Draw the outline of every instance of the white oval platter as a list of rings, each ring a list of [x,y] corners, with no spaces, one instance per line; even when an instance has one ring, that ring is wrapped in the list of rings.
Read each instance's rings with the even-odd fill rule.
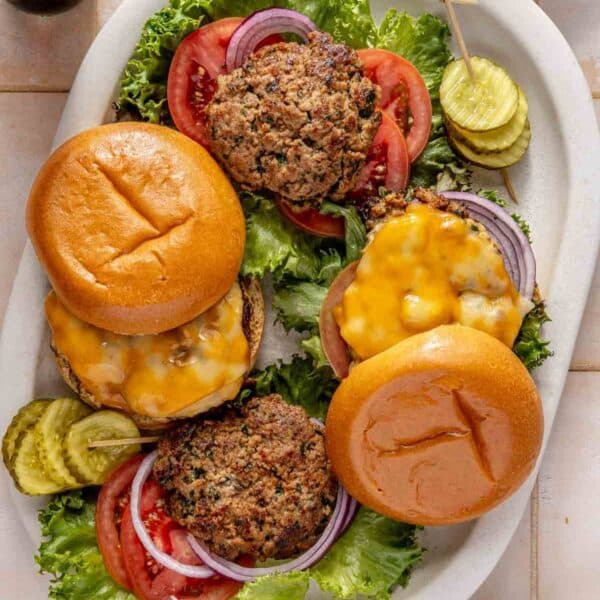
[[[511,169],[511,176],[522,201],[518,211],[530,221],[538,264],[538,280],[553,320],[546,328],[556,355],[534,374],[544,403],[546,445],[565,381],[593,271],[600,237],[600,147],[590,94],[575,57],[561,34],[536,4],[528,0],[482,0],[478,6],[457,7],[470,52],[487,56],[503,65],[527,92],[534,135],[530,151],[520,164]],[[426,529],[423,540],[428,550],[423,566],[417,569],[407,590],[397,590],[393,599],[432,600],[465,600],[476,591],[502,555],[522,516],[534,481],[533,474],[519,492],[507,502],[478,521],[460,526]],[[41,308],[48,284],[29,243],[24,251],[7,310],[0,345],[0,430],[4,430],[15,411],[33,397],[66,392],[54,367],[48,345],[49,337]],[[123,68],[135,44],[145,19],[165,4],[167,0],[125,0],[92,44],[76,78],[54,141],[54,147],[80,131],[112,119],[111,103]],[[373,14],[380,19],[388,8],[404,9],[415,15],[426,11],[444,16],[442,5],[436,0],[409,0],[404,3],[372,0]],[[44,501],[22,496],[11,487],[13,502],[34,544],[40,540],[35,511]],[[271,327],[266,333],[261,362],[265,364],[289,352],[293,345],[281,339],[281,333]],[[478,173],[482,184],[499,185],[498,174]],[[7,475],[3,473],[3,485],[8,485]],[[313,589],[311,598],[320,597]]]

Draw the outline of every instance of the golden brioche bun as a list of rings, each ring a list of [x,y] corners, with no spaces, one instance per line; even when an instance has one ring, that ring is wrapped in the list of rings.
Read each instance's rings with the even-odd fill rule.
[[[518,358],[502,343],[486,333],[460,325],[447,325],[409,338],[356,366],[334,394],[326,420],[326,444],[334,471],[351,495],[370,508],[394,519],[422,525],[437,525],[455,523],[478,517],[509,497],[523,482],[533,468],[541,446],[543,427],[542,407],[534,382]]]
[[[27,227],[37,254],[59,298],[77,317],[98,327],[125,334],[150,334],[174,328],[195,318],[223,297],[237,278],[243,255],[245,236],[245,222],[237,195],[227,178],[205,149],[181,133],[162,126],[130,122],[105,125],[85,131],[66,142],[52,154],[40,171],[31,190],[27,207]]]

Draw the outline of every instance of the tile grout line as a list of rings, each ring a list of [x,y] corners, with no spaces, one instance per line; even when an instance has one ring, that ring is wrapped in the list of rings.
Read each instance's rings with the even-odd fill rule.
[[[531,500],[530,517],[531,521],[530,528],[530,587],[529,600],[538,600],[539,596],[539,475],[536,479],[531,496]]]
[[[46,88],[43,87],[39,88],[27,86],[19,87],[21,86],[4,86],[0,84],[0,94],[16,94],[20,93],[41,94],[68,94],[71,90],[68,88],[54,88],[50,87]]]

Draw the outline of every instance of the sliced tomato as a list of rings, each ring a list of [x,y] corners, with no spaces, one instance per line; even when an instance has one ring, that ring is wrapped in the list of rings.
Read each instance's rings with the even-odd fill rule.
[[[387,114],[391,116],[401,128],[406,138],[407,147],[410,161],[413,162],[421,153],[427,144],[431,130],[432,116],[432,108],[431,101],[427,87],[417,68],[408,60],[388,50],[376,49],[363,49],[358,51],[366,76],[381,87],[382,91],[381,106]]]
[[[98,544],[106,567],[112,577],[118,584],[127,589],[132,589],[122,557],[119,536],[120,524],[125,507],[128,502],[129,491],[130,485],[143,459],[143,455],[137,455],[124,463],[113,472],[101,489],[98,498],[96,510],[96,527]]]
[[[243,18],[231,17],[212,22],[191,33],[181,42],[176,51],[170,67],[167,86],[167,97],[170,113],[178,130],[208,148],[211,143],[206,127],[206,117],[205,110],[214,95],[217,85],[216,76],[226,73],[225,60],[227,47],[232,34],[242,22]],[[282,41],[281,36],[275,35],[264,40],[258,47]]]
[[[315,235],[326,237],[344,238],[345,232],[345,221],[343,217],[338,217],[322,213],[318,210],[314,208],[309,208],[297,210],[284,200],[278,199],[277,204],[282,214],[295,225],[301,229]]]
[[[333,315],[333,308],[341,302],[345,291],[355,278],[358,261],[355,261],[342,270],[331,284],[322,306],[320,313],[319,325],[321,341],[325,355],[338,378],[342,379],[348,376],[350,364],[350,358],[347,344],[341,335],[339,327]]]
[[[356,188],[349,196],[354,200],[359,202],[373,196],[378,196],[380,186],[392,192],[400,192],[404,191],[408,182],[410,170],[410,165],[405,138],[396,123],[384,112],[382,116],[382,122],[367,156],[366,163],[360,174]]]
[[[207,579],[198,579],[190,578],[170,570],[157,563],[146,551],[138,538],[133,525],[129,504],[123,514],[120,533],[123,561],[134,593],[141,600],[164,600],[172,595],[181,600],[227,600],[235,595],[242,587],[241,583],[217,576]],[[183,563],[197,565],[202,564],[187,542],[187,531],[179,526],[165,511],[164,492],[160,485],[154,480],[148,480],[143,488],[140,509],[143,522],[157,547]]]
[[[189,34],[179,45],[170,66],[167,89],[167,96],[170,113],[176,126],[180,131],[206,147],[210,144],[206,130],[206,120],[205,109],[215,93],[217,75],[225,73],[225,54],[231,35],[243,20],[242,18],[232,17],[210,23]]]

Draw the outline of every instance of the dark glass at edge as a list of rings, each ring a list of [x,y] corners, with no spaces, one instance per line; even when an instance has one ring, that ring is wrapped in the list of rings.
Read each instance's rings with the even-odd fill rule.
[[[65,11],[71,8],[80,2],[82,0],[8,0],[8,2],[23,11],[38,14],[53,14]]]

